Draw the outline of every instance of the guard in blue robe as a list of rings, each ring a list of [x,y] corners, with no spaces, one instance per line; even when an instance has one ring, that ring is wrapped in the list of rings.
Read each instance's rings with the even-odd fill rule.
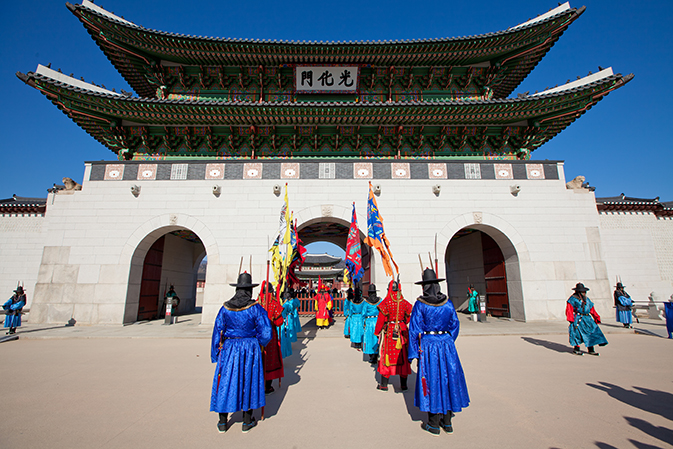
[[[588,349],[588,354],[597,356],[600,354],[594,350],[594,345],[604,346],[608,344],[607,340],[597,324],[601,322],[600,316],[595,310],[594,305],[591,300],[587,297],[586,292],[590,290],[581,283],[579,283],[572,289],[576,291],[567,301],[566,312],[566,316],[569,323],[569,342],[574,347],[573,353],[577,355],[581,355],[580,346],[583,342]]]
[[[26,305],[26,296],[23,287],[19,285],[10,299],[3,304],[3,308],[6,314],[4,321],[4,327],[9,328],[7,335],[15,334],[16,328],[21,326],[21,316],[23,307]]]
[[[667,333],[669,339],[673,338],[673,301],[669,300],[669,301],[664,303],[665,309],[665,314]]]
[[[459,322],[454,306],[447,296],[441,293],[439,282],[445,279],[437,279],[434,270],[428,268],[423,271],[423,280],[415,283],[423,286],[423,295],[418,298],[412,309],[409,327],[409,360],[418,359],[414,403],[420,410],[428,413],[428,422],[421,425],[422,429],[434,435],[439,435],[441,429],[448,433],[453,432],[452,416],[469,405],[469,397],[464,374],[454,343],[459,333]]]
[[[632,323],[632,307],[633,301],[625,290],[624,285],[620,282],[618,282],[614,294],[614,298],[616,310],[616,318],[617,322],[623,323],[625,328],[630,328]]]
[[[353,292],[352,288],[348,288],[346,297],[343,302],[343,311],[345,319],[344,326],[344,337],[350,340],[350,320],[349,322],[350,312],[351,301],[353,298]]]
[[[378,363],[378,357],[379,343],[378,338],[375,332],[376,324],[378,319],[379,311],[378,306],[382,299],[376,295],[377,289],[375,284],[369,284],[368,295],[364,302],[363,313],[363,323],[364,327],[363,334],[363,353],[369,355],[369,363],[374,364]]]
[[[293,305],[294,306],[293,311],[293,316],[295,331],[295,335],[299,336],[297,335],[302,331],[302,327],[301,323],[299,319],[299,312],[301,307],[301,303],[297,296],[296,290],[291,290]]]
[[[221,307],[214,324],[211,349],[211,361],[217,364],[213,381],[210,410],[219,413],[218,431],[227,432],[228,414],[243,410],[243,431],[247,432],[257,424],[252,414],[252,410],[265,406],[265,391],[264,364],[262,358],[262,348],[268,344],[272,337],[272,328],[266,310],[252,298],[252,288],[260,284],[253,284],[250,274],[244,273],[239,276],[237,284],[229,284],[236,287],[235,296]]]
[[[296,340],[296,335],[294,331],[294,323],[292,319],[292,314],[293,304],[288,292],[283,293],[284,302],[282,305],[283,310],[282,312],[283,322],[277,330],[280,340],[281,352],[282,359],[292,355],[292,342]]]
[[[362,351],[362,345],[364,330],[364,319],[363,317],[364,301],[360,287],[356,287],[354,291],[354,295],[350,305],[349,328],[350,326],[350,340],[352,344],[358,351]]]

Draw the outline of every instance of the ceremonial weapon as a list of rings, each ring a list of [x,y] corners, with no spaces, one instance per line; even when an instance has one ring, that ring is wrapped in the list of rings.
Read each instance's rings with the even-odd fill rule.
[[[435,235],[435,243],[434,247],[435,251],[435,269],[437,275],[438,273],[438,267],[437,248],[437,232]]]
[[[241,258],[239,266],[238,274],[240,277],[242,266],[243,260],[243,256],[241,256]]]
[[[430,266],[432,269],[433,265],[431,254],[429,250],[428,254],[430,262]],[[435,272],[437,275],[437,271],[435,267]]]
[[[419,262],[421,270],[421,276],[422,276],[424,269],[423,270],[423,265],[422,260],[420,254],[418,254]]]

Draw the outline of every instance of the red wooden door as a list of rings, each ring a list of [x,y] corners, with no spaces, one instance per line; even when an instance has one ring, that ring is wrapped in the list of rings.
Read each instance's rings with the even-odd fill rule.
[[[160,284],[162,268],[164,241],[164,235],[152,245],[147,254],[144,261],[139,301],[138,320],[146,320],[154,318],[157,316],[160,293]]]
[[[492,316],[505,317],[509,317],[510,315],[505,266],[504,257],[497,243],[489,236],[482,232],[482,245],[486,291],[486,300],[488,311]]]

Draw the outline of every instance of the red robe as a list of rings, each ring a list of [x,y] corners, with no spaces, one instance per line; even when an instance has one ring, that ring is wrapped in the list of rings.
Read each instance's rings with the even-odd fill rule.
[[[401,292],[393,292],[389,290],[388,294],[378,307],[379,313],[375,329],[376,336],[383,332],[380,342],[380,356],[378,366],[378,371],[382,376],[387,377],[398,375],[405,377],[412,373],[408,357],[408,326],[413,306],[403,298]],[[396,329],[400,339],[401,350],[398,346],[398,339],[395,339],[393,334]]]
[[[332,320],[330,314],[330,309],[332,308],[333,304],[331,295],[327,292],[323,290],[316,294],[314,298],[315,303],[316,317],[316,324],[319,326],[326,326],[331,324]]]
[[[280,343],[277,333],[276,326],[280,326],[283,322],[282,312],[283,310],[282,306],[272,293],[267,293],[267,298],[265,302],[264,298],[263,289],[258,298],[258,302],[263,306],[267,313],[272,325],[272,338],[265,348],[263,356],[265,375],[265,380],[271,380],[284,377],[284,371]]]

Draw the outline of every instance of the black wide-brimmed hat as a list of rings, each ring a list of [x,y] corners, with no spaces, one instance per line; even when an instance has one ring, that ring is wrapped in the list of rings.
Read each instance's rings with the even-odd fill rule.
[[[577,283],[575,287],[572,289],[575,290],[577,292],[586,292],[590,290],[589,288],[585,287],[583,283]]]
[[[616,287],[617,288],[624,288],[624,286],[621,282],[617,282]]]
[[[244,272],[238,276],[238,279],[236,284],[229,284],[237,288],[252,288],[257,286],[260,285],[256,283],[252,283],[252,278],[250,274],[246,272]]]
[[[375,293],[377,290],[376,285],[372,283],[373,284],[369,284],[368,291],[368,293]]]
[[[18,286],[16,290],[13,291],[16,293],[23,294],[24,292],[24,290],[22,286]]]
[[[424,278],[420,281],[414,283],[417,285],[423,285],[433,283],[438,283],[445,280],[446,279],[438,279],[436,274],[435,271],[429,268],[426,268],[423,273],[422,278]]]

